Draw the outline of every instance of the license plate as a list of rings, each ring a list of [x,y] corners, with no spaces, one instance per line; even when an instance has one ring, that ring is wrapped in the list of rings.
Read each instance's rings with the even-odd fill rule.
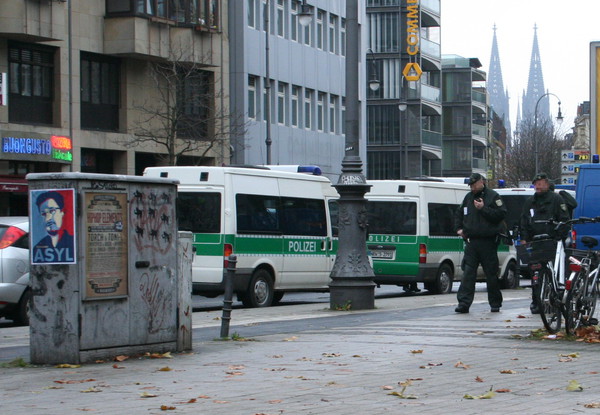
[[[377,259],[393,259],[394,255],[394,253],[395,252],[386,250],[387,251],[379,250],[373,250],[372,253],[372,258]]]

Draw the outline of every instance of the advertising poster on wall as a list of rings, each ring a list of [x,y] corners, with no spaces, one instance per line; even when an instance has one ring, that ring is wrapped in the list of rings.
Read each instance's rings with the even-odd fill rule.
[[[122,296],[128,295],[128,278],[127,261],[128,247],[127,220],[127,193],[95,193],[87,192],[84,198],[84,225],[86,244],[85,272],[86,284],[86,298],[96,298]]]
[[[32,228],[30,232],[31,248],[31,264],[76,264],[75,227],[75,199],[74,194],[76,189],[44,189],[42,190],[31,190],[30,195],[30,215]]]

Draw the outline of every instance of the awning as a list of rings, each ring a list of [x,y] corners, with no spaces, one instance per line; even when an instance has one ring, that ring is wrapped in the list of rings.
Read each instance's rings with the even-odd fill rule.
[[[23,178],[24,179],[18,178],[9,178],[0,176],[0,192],[28,192],[28,187],[27,180]]]

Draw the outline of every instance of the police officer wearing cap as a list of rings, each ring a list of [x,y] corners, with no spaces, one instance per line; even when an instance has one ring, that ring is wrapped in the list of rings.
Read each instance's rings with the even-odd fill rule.
[[[498,236],[501,231],[503,222],[507,212],[506,208],[498,193],[486,186],[484,177],[478,173],[472,173],[468,183],[471,190],[465,197],[455,216],[455,227],[458,235],[462,237],[465,242],[463,266],[463,277],[457,294],[458,304],[455,310],[458,313],[468,313],[474,298],[476,278],[478,266],[481,265],[486,276],[488,299],[491,311],[496,312],[500,311],[503,299],[498,279],[499,265],[497,250],[499,240]]]
[[[545,173],[540,172],[534,177],[532,182],[535,188],[535,194],[527,199],[524,204],[520,222],[521,244],[525,244],[533,240],[534,236],[542,234],[547,234],[553,237],[555,236],[555,225],[548,223],[544,223],[544,221],[552,220],[558,222],[563,222],[569,219],[569,210],[563,198],[558,194],[550,190],[551,186],[550,181]],[[537,302],[539,287],[533,285],[532,292],[532,301],[530,308],[532,314],[538,314],[539,310]]]

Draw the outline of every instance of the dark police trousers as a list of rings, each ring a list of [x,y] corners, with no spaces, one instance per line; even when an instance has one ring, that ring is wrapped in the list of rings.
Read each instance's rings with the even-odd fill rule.
[[[470,307],[474,299],[477,269],[480,263],[486,276],[488,300],[490,307],[501,307],[503,298],[501,292],[498,278],[499,264],[497,253],[497,244],[494,238],[484,238],[480,239],[472,239],[465,243],[465,247],[463,265],[463,277],[457,295],[458,303]]]

